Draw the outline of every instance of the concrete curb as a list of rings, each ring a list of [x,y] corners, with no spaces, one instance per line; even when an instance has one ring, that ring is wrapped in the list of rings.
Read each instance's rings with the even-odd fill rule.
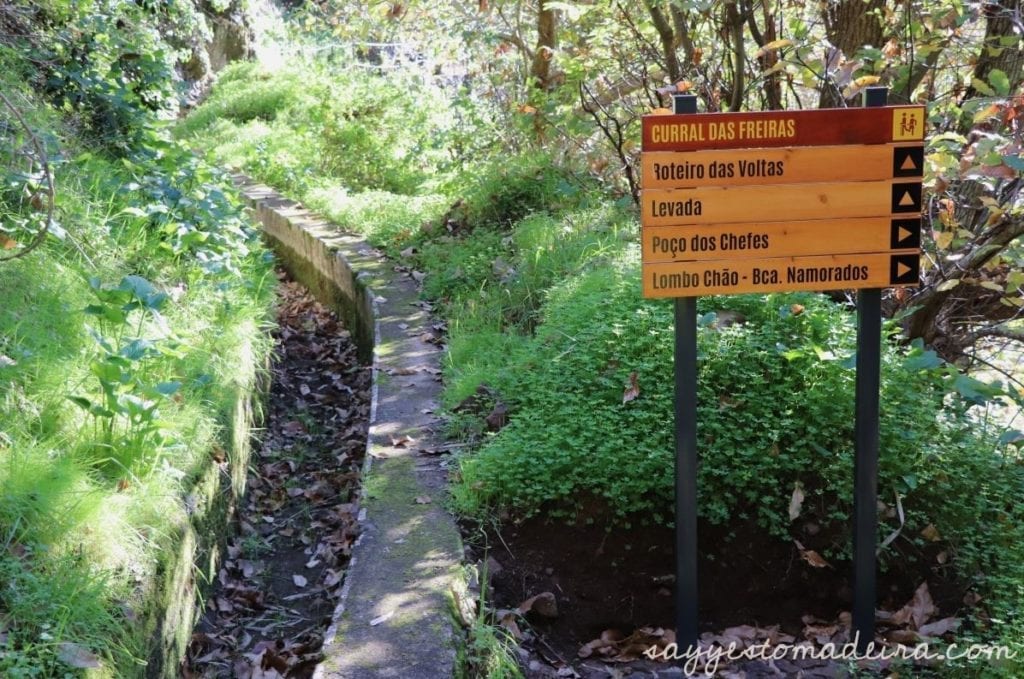
[[[452,517],[442,508],[447,476],[437,456],[420,456],[419,450],[441,445],[435,413],[441,386],[438,378],[441,350],[421,337],[430,331],[430,315],[420,306],[416,282],[394,271],[393,266],[361,238],[344,232],[270,189],[241,176],[234,177],[275,252],[289,273],[344,320],[364,360],[373,364],[373,391],[360,516],[362,533],[355,546],[340,598],[324,643],[325,658],[315,671],[316,679],[366,679],[377,676],[410,679],[443,679],[454,675],[459,634],[451,597],[464,589],[461,539]]]

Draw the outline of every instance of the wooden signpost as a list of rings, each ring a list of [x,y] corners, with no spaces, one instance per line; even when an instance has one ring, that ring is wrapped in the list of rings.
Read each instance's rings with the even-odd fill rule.
[[[641,216],[643,296],[675,299],[676,347],[676,626],[679,648],[697,647],[697,563],[696,296],[712,294],[762,293],[805,290],[858,289],[858,336],[855,429],[854,584],[853,628],[861,652],[874,638],[879,373],[882,287],[918,285],[919,275],[925,116],[924,106],[885,106],[886,88],[867,88],[864,108],[766,112],[696,114],[696,96],[677,95],[674,114],[643,117]]]

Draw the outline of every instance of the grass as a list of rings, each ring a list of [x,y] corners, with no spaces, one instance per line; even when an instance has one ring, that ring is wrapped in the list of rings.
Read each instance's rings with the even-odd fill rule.
[[[46,105],[25,95],[30,117],[40,122],[67,158],[57,166],[58,213],[67,237],[51,240],[27,257],[0,264],[4,303],[0,313],[0,453],[0,625],[8,636],[0,661],[0,676],[77,676],[76,662],[97,663],[92,676],[141,677],[168,598],[191,595],[191,589],[168,593],[158,584],[164,572],[174,568],[183,533],[202,512],[189,504],[204,502],[198,483],[208,476],[214,447],[239,454],[249,430],[236,442],[235,406],[253,394],[255,373],[270,350],[267,330],[275,280],[261,247],[253,241],[231,255],[236,274],[211,275],[197,266],[201,251],[179,251],[151,220],[135,217],[139,205],[175,210],[174,203],[151,201],[130,189],[131,181],[163,182],[168,191],[201,192],[217,210],[211,191],[227,183],[199,166],[190,169],[169,147],[173,171],[139,157],[126,163],[87,149]],[[150,310],[134,302],[102,302],[100,292],[121,286],[128,276],[144,277],[164,300]],[[115,403],[125,411],[107,414],[78,407],[71,398],[94,404]],[[0,214],[11,216],[19,205],[0,200]],[[205,244],[221,237],[209,223],[196,222],[209,230]],[[217,538],[212,531],[200,538],[205,549]],[[122,372],[114,379],[109,372],[115,365]],[[219,224],[233,224],[225,212]]]

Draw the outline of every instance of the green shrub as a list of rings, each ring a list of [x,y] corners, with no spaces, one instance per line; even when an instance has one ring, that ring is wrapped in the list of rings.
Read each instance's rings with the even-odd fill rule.
[[[496,506],[508,507],[521,515],[544,514],[570,518],[585,504],[599,503],[607,516],[623,521],[669,523],[672,504],[673,428],[672,314],[670,304],[640,300],[637,267],[621,262],[566,281],[551,291],[536,337],[512,356],[503,370],[492,370],[493,386],[514,406],[510,425],[463,461],[455,498],[460,510],[472,513]],[[807,495],[805,521],[815,521],[830,540],[828,553],[837,557],[848,550],[847,524],[852,504],[852,454],[854,330],[849,312],[815,294],[701,299],[704,325],[699,334],[699,386],[700,514],[718,526],[749,518],[783,540],[789,536],[788,504],[795,483],[801,483]],[[972,426],[964,405],[943,406],[950,392],[950,374],[941,367],[887,345],[883,353],[881,490],[883,498],[900,491],[915,523],[907,528],[914,535],[940,511],[923,495],[936,471],[937,456],[948,464],[970,451],[995,444]],[[744,313],[747,323],[713,329],[715,307]],[[632,372],[637,373],[641,397],[624,405],[622,392]],[[963,478],[944,492],[969,497],[973,490]]]

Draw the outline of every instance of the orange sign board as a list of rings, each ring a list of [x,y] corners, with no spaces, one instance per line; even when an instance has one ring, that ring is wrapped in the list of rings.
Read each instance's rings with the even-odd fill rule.
[[[641,234],[643,262],[704,261],[818,255],[867,253],[918,248],[920,243],[921,221],[919,217],[904,218],[870,217],[862,218],[784,222],[764,222],[686,226],[644,227]]]
[[[879,288],[918,284],[920,258],[918,251],[861,254],[681,262],[647,263],[643,265],[643,296],[649,298],[687,297],[711,294],[763,293],[806,290],[811,291],[857,288]]]
[[[644,189],[664,189],[727,185],[731,186],[821,182],[826,177],[831,181],[875,181],[896,178],[919,178],[923,176],[924,150],[921,144],[903,145],[862,145],[770,148],[684,152],[651,152],[642,154],[642,178]]]
[[[926,117],[924,107],[915,105],[848,109],[645,116],[643,120],[641,216],[644,297],[690,297],[699,295],[910,286],[918,284]]]
[[[695,224],[713,224],[792,220],[836,219],[921,213],[921,182],[874,181],[864,182],[705,187],[673,190],[643,189],[641,200],[641,214],[643,227]]]

